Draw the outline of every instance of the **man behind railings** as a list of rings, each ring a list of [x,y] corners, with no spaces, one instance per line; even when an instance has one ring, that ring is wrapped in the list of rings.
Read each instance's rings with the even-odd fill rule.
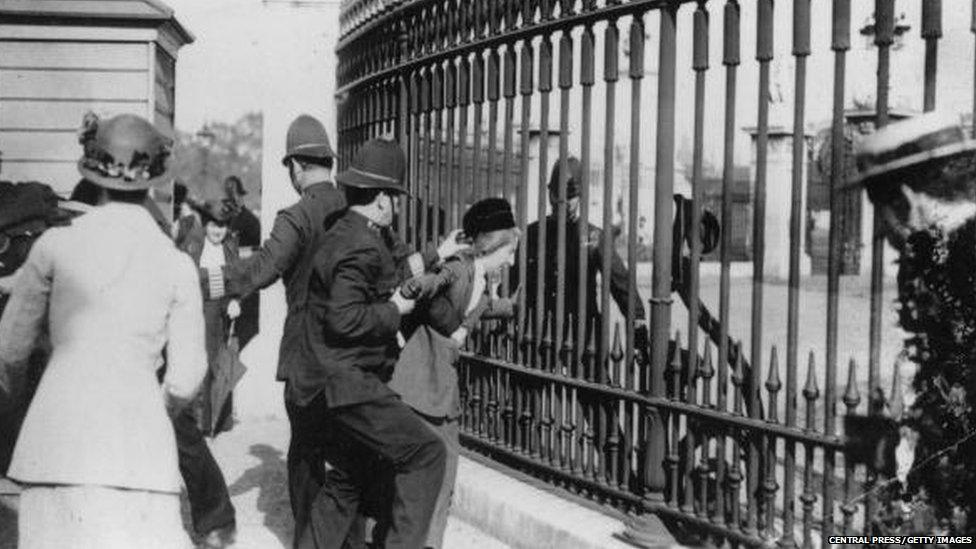
[[[543,309],[554,314],[558,296],[562,293],[564,301],[563,327],[572,322],[567,333],[575,333],[577,320],[584,305],[591,338],[596,338],[598,355],[603,323],[610,311],[601,311],[598,305],[599,288],[597,275],[604,284],[609,284],[609,293],[624,318],[632,309],[636,327],[633,341],[636,349],[643,351],[648,348],[648,331],[645,321],[646,315],[642,301],[635,288],[633,306],[630,305],[628,267],[615,249],[605,250],[603,246],[603,229],[580,218],[580,190],[583,183],[581,162],[572,156],[565,160],[569,173],[566,183],[566,202],[559,204],[560,160],[554,163],[548,185],[548,195],[552,211],[545,219],[545,263],[543,267]],[[525,296],[527,329],[534,326],[537,310],[540,234],[540,221],[529,224],[525,237],[527,258]],[[559,206],[565,209],[565,251],[563,270],[558,269]],[[582,242],[586,243],[587,269],[585,275],[578,270]],[[518,284],[519,268],[517,263],[510,272],[511,284]],[[605,252],[610,254],[610,272],[603,272]],[[585,285],[585,305],[579,302],[580,283]],[[560,271],[563,277],[563,286],[558,285]],[[557,325],[556,318],[551,318],[552,327]]]

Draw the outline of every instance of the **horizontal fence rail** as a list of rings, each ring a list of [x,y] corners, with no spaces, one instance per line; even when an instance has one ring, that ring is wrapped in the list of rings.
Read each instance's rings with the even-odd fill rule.
[[[409,155],[408,196],[402,199],[396,222],[406,241],[418,244],[439,238],[458,226],[466,208],[483,197],[505,197],[513,204],[522,236],[514,269],[504,274],[501,293],[519,296],[514,319],[484,321],[470,336],[459,367],[463,440],[466,446],[631,516],[630,540],[644,541],[641,516],[656,512],[697,533],[699,542],[816,547],[826,535],[867,534],[877,504],[871,489],[880,483],[879,472],[854,460],[838,419],[859,414],[899,416],[902,405],[900,362],[893,366],[890,398],[881,390],[884,242],[880,215],[873,218],[866,396],[858,383],[860,365],[838,355],[843,243],[838,216],[830,216],[824,343],[821,353],[801,357],[801,265],[806,177],[808,63],[812,28],[829,28],[833,83],[821,76],[816,100],[833,102],[829,149],[829,201],[832,212],[850,201],[841,189],[849,162],[845,106],[852,19],[850,1],[836,0],[818,9],[822,21],[812,21],[810,0],[700,0],[348,0],[343,3],[337,75],[339,165],[345,166],[365,140],[382,135],[395,136]],[[767,239],[786,239],[786,234],[767,234],[767,191],[774,185],[790,189],[785,346],[770,345],[764,327]],[[778,41],[790,39],[792,93],[791,164],[789,181],[769,180],[770,92]],[[703,298],[699,271],[703,255],[706,140],[712,134],[720,136],[721,193],[712,200],[719,223],[717,304]],[[871,30],[877,54],[874,127],[888,123],[891,52],[895,39],[894,0],[875,0]],[[688,196],[676,196],[676,113],[683,74],[692,76],[691,145]],[[941,1],[922,0],[920,39],[925,41],[924,110],[935,108]],[[734,208],[751,214],[749,244],[752,278],[749,295],[733,295],[732,280]],[[742,209],[735,159],[738,125],[755,125],[755,154],[748,208]],[[570,210],[570,166],[578,161],[578,209]],[[735,109],[742,96],[756,103],[756,119],[742,120]],[[756,71],[758,88],[747,89],[739,83],[743,64]],[[755,47],[743,47],[744,8],[755,31]],[[734,301],[751,301],[751,318],[731,318]],[[791,26],[777,30],[774,9],[791,8]],[[709,80],[724,80],[724,97],[707,93]],[[722,120],[705,120],[712,103],[725,110]],[[682,44],[691,44],[690,66],[679,62]],[[644,222],[653,229],[650,243],[639,239]],[[650,259],[650,272],[636,268]]]

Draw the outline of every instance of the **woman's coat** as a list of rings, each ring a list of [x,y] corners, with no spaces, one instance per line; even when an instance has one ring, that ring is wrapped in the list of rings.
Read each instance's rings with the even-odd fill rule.
[[[206,372],[202,302],[197,272],[190,258],[177,249],[142,206],[112,203],[94,209],[68,227],[50,229],[35,243],[0,324],[0,399],[18,398],[18,381],[26,360],[42,330],[49,329],[53,352],[21,430],[8,475],[21,482],[48,484],[85,484],[178,493],[180,482],[173,429],[166,411],[164,391],[180,399],[192,398]],[[156,378],[164,345],[167,349],[167,368],[162,388]]]

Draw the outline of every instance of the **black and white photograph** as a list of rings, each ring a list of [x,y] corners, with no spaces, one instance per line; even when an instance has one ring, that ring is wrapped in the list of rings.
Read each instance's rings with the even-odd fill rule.
[[[0,0],[0,549],[572,549],[964,547],[976,541],[976,0]]]

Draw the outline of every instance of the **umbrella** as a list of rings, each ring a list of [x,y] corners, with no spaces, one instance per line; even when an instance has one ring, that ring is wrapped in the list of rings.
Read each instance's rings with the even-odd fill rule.
[[[218,426],[224,417],[223,410],[234,388],[243,376],[247,369],[245,365],[240,361],[239,355],[240,351],[238,339],[235,333],[235,323],[231,322],[227,344],[219,352],[217,358],[217,371],[211,387],[211,402],[212,418],[211,433],[218,434]]]

